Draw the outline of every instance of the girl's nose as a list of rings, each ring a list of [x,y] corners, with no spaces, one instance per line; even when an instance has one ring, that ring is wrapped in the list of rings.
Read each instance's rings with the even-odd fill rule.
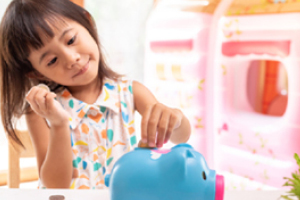
[[[66,64],[67,68],[72,68],[79,62],[81,57],[79,53],[74,51],[68,51],[70,52],[66,52],[66,60],[67,60]]]

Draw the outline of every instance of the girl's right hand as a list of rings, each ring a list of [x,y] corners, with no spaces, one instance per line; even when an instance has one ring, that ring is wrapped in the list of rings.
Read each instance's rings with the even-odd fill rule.
[[[47,119],[50,122],[51,126],[60,126],[68,123],[69,121],[69,115],[62,107],[59,102],[55,100],[56,94],[52,92],[51,92],[44,87],[35,86],[30,89],[30,90],[26,96],[26,99],[34,112],[42,117]]]

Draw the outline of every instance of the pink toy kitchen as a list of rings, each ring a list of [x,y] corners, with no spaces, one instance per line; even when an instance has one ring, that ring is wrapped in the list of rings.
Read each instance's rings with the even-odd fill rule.
[[[249,1],[216,1],[206,3],[171,9],[167,12],[161,9],[162,5],[158,2],[156,7],[149,17],[146,30],[145,83],[152,90],[159,100],[169,105],[182,109],[189,119],[193,128],[192,135],[188,142],[197,150],[202,153],[213,167],[224,175],[227,189],[256,189],[254,190],[281,188],[286,181],[282,177],[287,177],[298,168],[293,155],[300,152],[299,144],[300,140],[300,110],[299,106],[300,96],[300,36],[300,3],[295,1],[261,1],[257,0]]]

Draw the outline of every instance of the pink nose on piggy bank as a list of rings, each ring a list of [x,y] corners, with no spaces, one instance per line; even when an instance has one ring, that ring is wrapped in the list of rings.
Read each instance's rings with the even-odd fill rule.
[[[223,200],[224,194],[224,177],[221,175],[216,175],[216,189],[215,200]]]

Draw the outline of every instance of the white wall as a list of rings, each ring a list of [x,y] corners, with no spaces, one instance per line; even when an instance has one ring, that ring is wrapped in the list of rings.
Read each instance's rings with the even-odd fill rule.
[[[145,30],[146,20],[151,10],[153,4],[153,0],[99,0],[85,0],[85,7],[93,16],[96,22],[99,36],[107,56],[110,66],[116,71],[139,81],[143,82],[144,52]]]

